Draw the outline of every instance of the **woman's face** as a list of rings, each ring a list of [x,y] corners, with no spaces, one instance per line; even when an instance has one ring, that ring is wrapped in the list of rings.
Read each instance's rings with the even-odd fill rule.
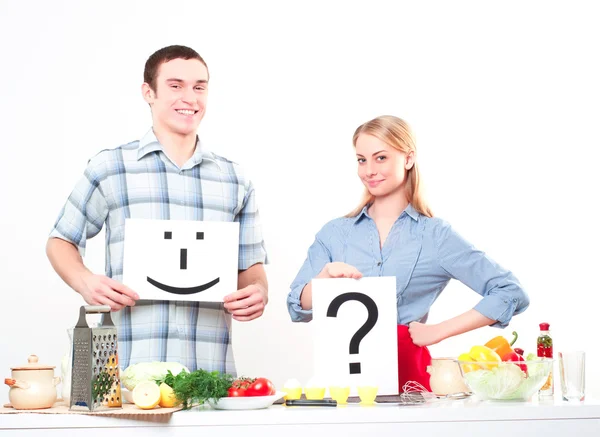
[[[365,186],[372,195],[377,196],[385,196],[393,193],[403,188],[406,173],[413,165],[414,157],[413,153],[406,154],[388,145],[384,142],[373,136],[366,134],[361,134],[357,139],[355,148],[358,164],[358,175]]]

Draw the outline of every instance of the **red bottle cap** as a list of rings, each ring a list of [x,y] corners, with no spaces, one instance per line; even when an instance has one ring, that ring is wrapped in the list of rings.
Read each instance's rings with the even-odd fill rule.
[[[549,329],[549,325],[550,327],[549,323],[541,323],[539,324],[540,330],[544,331],[548,331]]]

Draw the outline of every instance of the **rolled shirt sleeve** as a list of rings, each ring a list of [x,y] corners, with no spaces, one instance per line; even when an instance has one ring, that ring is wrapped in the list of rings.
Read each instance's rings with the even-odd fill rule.
[[[445,222],[441,222],[436,232],[435,239],[437,250],[438,260],[442,268],[453,278],[457,279],[484,297],[474,308],[484,316],[497,321],[492,326],[503,328],[507,326],[513,316],[522,313],[529,305],[529,298],[516,277],[487,256],[484,252],[478,250],[466,241]]]
[[[288,295],[287,300],[288,311],[293,322],[308,322],[312,320],[312,310],[303,310],[300,303],[300,296],[305,286],[322,271],[323,267],[332,260],[330,251],[327,247],[326,243],[330,238],[331,227],[326,225],[317,235],[314,242],[310,247],[306,258],[299,272],[291,285],[291,290]]]
[[[234,219],[240,223],[239,251],[238,258],[238,270],[245,270],[258,263],[268,263],[267,254],[263,237],[261,221],[256,199],[256,194],[252,183],[248,182],[247,190],[240,211]]]
[[[87,239],[92,238],[100,232],[108,215],[108,206],[100,185],[101,176],[91,160],[88,164],[83,176],[77,183],[62,209],[49,236],[51,238],[59,238],[72,243],[78,248],[79,253],[83,257],[85,253]]]

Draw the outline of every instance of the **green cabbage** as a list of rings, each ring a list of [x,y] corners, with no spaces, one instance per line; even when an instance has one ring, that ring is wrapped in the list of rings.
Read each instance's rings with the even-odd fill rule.
[[[502,363],[490,370],[478,370],[469,372],[464,375],[466,381],[469,386],[477,395],[490,399],[512,399],[526,377],[525,373],[516,365],[509,363]]]
[[[532,361],[527,363],[528,377],[514,394],[515,397],[526,398],[541,388],[547,380],[552,365],[552,361],[540,360],[538,357],[537,361]]]
[[[548,375],[548,372],[540,373],[535,374],[529,374],[529,377],[525,379],[519,388],[511,395],[510,399],[514,399],[518,398],[522,399],[526,399],[542,387],[547,379]],[[542,366],[542,370],[547,368]]]
[[[527,363],[528,374],[529,378],[539,378],[544,379],[548,376],[551,365],[551,361],[545,361],[540,360],[536,361]]]
[[[121,375],[121,380],[123,384],[128,390],[132,391],[138,383],[149,381],[154,381],[165,378],[169,369],[173,375],[176,375],[183,371],[190,373],[188,368],[176,362],[144,362],[129,366]]]

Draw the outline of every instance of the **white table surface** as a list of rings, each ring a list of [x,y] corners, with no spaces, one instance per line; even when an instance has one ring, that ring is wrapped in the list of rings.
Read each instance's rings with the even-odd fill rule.
[[[593,400],[577,403],[564,402],[557,398],[544,401],[516,402],[481,401],[473,399],[436,401],[416,406],[404,406],[396,404],[382,404],[366,407],[355,404],[335,407],[290,407],[275,405],[267,409],[246,411],[217,411],[207,407],[177,412],[170,416],[157,416],[153,419],[139,419],[67,414],[0,414],[0,437],[42,436],[47,437],[74,435],[112,437],[136,435],[153,436],[186,436],[217,435],[221,437],[246,435],[275,436],[287,436],[328,435],[334,437],[342,433],[346,436],[363,436],[369,434],[398,436],[398,432],[416,432],[422,436],[437,435],[451,436],[482,435],[489,437],[506,437],[507,433],[532,436],[600,436],[600,402]]]

